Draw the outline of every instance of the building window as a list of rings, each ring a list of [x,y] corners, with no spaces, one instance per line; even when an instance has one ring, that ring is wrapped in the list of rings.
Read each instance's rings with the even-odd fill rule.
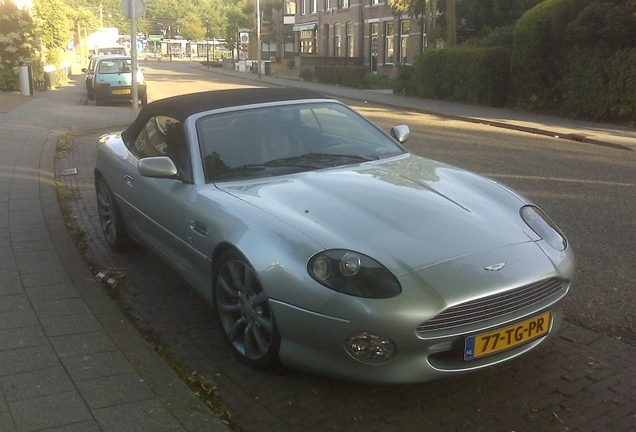
[[[339,8],[344,9],[350,8],[350,0],[339,0]]]
[[[379,24],[377,23],[372,23],[371,26],[370,30],[371,42],[370,46],[371,48],[371,55],[373,55],[377,56],[378,52],[378,46],[379,28]]]
[[[312,14],[316,13],[317,7],[317,0],[309,0],[310,4],[310,13]]]
[[[334,27],[334,57],[342,57],[342,45],[341,34],[342,28],[341,24],[335,24]]]
[[[380,0],[371,0],[371,5],[374,6],[372,5],[376,5],[380,4]]]
[[[325,0],[325,10],[328,11],[331,7],[331,0]]]
[[[369,32],[370,36],[370,70],[373,72],[377,72],[377,63],[379,36],[379,23],[371,23]]]
[[[408,43],[409,37],[410,21],[406,20],[400,23],[400,63],[404,64],[408,64]]]
[[[393,22],[387,22],[385,29],[385,64],[394,64],[394,37],[395,31]]]
[[[346,57],[354,57],[354,23],[352,22],[346,24]]]
[[[300,37],[300,54],[312,54],[316,53],[316,29],[312,30],[302,30]]]
[[[297,0],[299,4],[299,13],[302,17],[302,15],[306,15],[306,0]]]

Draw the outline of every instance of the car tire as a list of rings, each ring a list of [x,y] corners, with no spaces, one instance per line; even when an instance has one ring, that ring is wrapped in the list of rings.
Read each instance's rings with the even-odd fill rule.
[[[242,361],[250,366],[260,368],[269,367],[278,363],[278,353],[280,346],[280,337],[269,302],[268,297],[252,267],[240,253],[232,250],[223,254],[215,267],[213,289],[214,303],[216,314],[226,339],[229,343],[232,350]]]
[[[95,95],[94,97],[96,106],[103,106],[104,104],[102,98],[98,97]]]
[[[134,244],[127,233],[123,217],[114,198],[114,196],[103,177],[99,176],[95,180],[95,187],[96,191],[98,216],[104,237],[109,247],[115,251],[122,251],[130,249]]]

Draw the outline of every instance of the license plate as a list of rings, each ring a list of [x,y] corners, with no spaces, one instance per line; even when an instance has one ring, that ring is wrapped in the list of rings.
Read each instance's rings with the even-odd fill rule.
[[[129,89],[122,89],[118,90],[113,90],[112,94],[113,93],[115,95],[121,95],[130,94],[131,92],[131,90]]]
[[[468,337],[465,342],[464,359],[469,360],[493,354],[518,346],[548,334],[550,330],[551,320],[551,312],[549,311],[516,324],[503,328],[489,332]]]

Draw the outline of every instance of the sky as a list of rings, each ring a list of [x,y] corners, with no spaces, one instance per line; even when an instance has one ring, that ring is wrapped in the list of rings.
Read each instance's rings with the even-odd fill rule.
[[[32,0],[13,0],[13,2],[19,9],[23,9],[24,7],[31,8],[32,6]]]

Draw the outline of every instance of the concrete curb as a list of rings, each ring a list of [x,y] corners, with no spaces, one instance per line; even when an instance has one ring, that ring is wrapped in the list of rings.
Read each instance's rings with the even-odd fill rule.
[[[127,359],[146,385],[155,393],[165,407],[187,431],[228,431],[227,427],[189,388],[143,338],[118,308],[99,283],[94,278],[73,242],[66,227],[58,204],[53,175],[54,171],[54,162],[57,140],[60,134],[52,132],[48,137],[40,161],[40,197],[44,220],[50,235],[52,243],[71,281],[91,311],[115,345]]]

